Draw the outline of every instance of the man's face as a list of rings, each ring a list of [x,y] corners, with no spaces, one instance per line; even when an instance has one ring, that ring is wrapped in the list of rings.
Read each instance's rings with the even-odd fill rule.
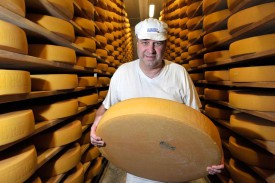
[[[137,44],[137,50],[138,56],[142,63],[143,64],[147,67],[149,67],[154,68],[154,67],[159,65],[162,61],[163,55],[165,51],[166,43],[166,41],[157,41],[146,39],[138,39]]]

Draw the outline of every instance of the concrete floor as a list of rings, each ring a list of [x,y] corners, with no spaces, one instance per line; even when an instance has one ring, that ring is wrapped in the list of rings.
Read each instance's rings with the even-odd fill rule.
[[[117,168],[113,165],[110,163],[108,163],[105,169],[99,182],[100,183],[125,183],[126,179],[126,172],[122,170]],[[206,177],[207,178],[202,178],[197,180],[186,182],[187,183],[210,183],[210,180]]]

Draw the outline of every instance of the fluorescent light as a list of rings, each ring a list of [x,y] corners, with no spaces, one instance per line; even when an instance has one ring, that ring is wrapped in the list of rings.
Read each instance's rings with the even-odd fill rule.
[[[154,17],[154,13],[155,5],[154,4],[150,4],[149,7],[149,17]]]

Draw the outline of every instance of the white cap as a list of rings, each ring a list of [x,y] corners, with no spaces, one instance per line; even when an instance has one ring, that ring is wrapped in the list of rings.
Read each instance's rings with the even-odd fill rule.
[[[161,21],[157,19],[152,18],[148,18],[143,21],[139,22],[135,27],[135,33],[138,39],[149,39],[158,41],[162,41],[167,39],[167,33],[168,25],[164,22]]]

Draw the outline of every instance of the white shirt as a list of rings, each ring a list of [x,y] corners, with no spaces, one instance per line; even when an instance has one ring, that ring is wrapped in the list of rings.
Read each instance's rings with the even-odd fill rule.
[[[176,101],[184,104],[198,110],[201,104],[196,91],[193,83],[184,67],[169,61],[165,60],[165,65],[159,75],[153,78],[150,78],[144,74],[139,65],[139,59],[134,61],[121,65],[114,74],[111,80],[109,90],[107,95],[103,103],[104,107],[108,109],[113,105],[121,101],[132,98],[149,97],[161,98]],[[157,183],[154,181],[138,177],[127,173],[126,183]]]

